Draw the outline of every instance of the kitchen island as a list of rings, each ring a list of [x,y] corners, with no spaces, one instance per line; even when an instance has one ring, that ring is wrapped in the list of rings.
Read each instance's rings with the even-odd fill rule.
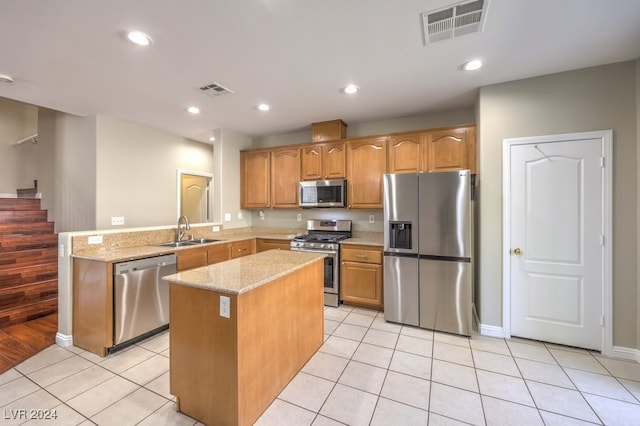
[[[270,250],[217,264],[184,271],[164,277],[170,284],[170,392],[177,397],[178,410],[208,425],[252,425],[321,345],[323,341],[323,254],[295,252],[281,250]]]

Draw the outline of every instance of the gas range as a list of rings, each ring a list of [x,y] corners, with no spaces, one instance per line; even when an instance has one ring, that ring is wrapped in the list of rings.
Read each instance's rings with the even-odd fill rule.
[[[322,250],[339,251],[339,241],[346,239],[351,237],[351,220],[309,220],[307,223],[307,234],[295,237],[290,244],[291,249],[306,250]]]
[[[352,224],[351,220],[307,220],[307,234],[296,237],[290,242],[290,250],[297,251],[317,252],[325,254],[324,263],[324,304],[328,306],[338,307],[340,303],[339,296],[340,292],[339,287],[339,241],[352,237],[351,228]]]

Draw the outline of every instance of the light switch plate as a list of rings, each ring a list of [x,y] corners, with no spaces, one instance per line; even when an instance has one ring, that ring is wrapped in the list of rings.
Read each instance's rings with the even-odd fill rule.
[[[369,223],[373,224],[374,222],[375,224],[375,217],[374,215],[370,215],[369,218]]]
[[[218,225],[214,226],[213,225],[212,230],[214,232],[220,232],[220,226],[216,226]]]
[[[259,216],[260,220],[264,220],[265,218],[264,212],[261,209],[259,212]]]
[[[243,214],[242,212],[238,212],[237,214],[237,218],[238,220],[242,220],[243,218]]]
[[[227,221],[231,221],[231,214],[229,213],[225,213],[224,216],[224,220]]]
[[[297,221],[302,221],[302,214],[298,213],[297,216]]]
[[[230,318],[230,298],[226,296],[220,296],[220,315],[221,317]]]

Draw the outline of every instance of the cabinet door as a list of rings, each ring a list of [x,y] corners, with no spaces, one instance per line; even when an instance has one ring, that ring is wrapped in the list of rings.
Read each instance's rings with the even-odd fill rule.
[[[343,261],[341,264],[341,277],[340,288],[341,298],[344,303],[376,309],[382,309],[383,305],[382,284],[382,269],[381,265],[377,264]]]
[[[317,180],[322,179],[322,145],[309,145],[301,148],[301,180]]]
[[[230,248],[230,244],[216,244],[208,247],[207,252],[207,264],[213,264],[225,261],[231,258]]]
[[[345,143],[335,143],[324,145],[322,150],[323,154],[323,179],[344,179],[346,176],[346,150]]]
[[[241,208],[261,208],[270,206],[270,151],[248,151],[240,153],[241,157]]]
[[[175,252],[176,254],[177,265],[176,267],[177,271],[181,271],[195,268],[207,265],[207,248],[191,248]]]
[[[448,130],[436,131],[427,133],[426,146],[427,150],[426,157],[427,171],[445,171],[471,169],[475,173],[475,164],[471,164],[470,157],[473,157],[473,163],[475,163],[475,152],[470,156],[470,152],[475,149],[475,138],[469,128],[457,128]]]
[[[273,150],[271,154],[271,207],[278,208],[293,208],[298,207],[298,184],[300,180],[300,149],[296,148],[281,149]]]
[[[258,238],[256,241],[256,252],[260,252],[269,250],[273,249],[290,250],[290,242],[287,240],[269,239]]]
[[[425,132],[391,136],[387,144],[388,148],[388,160],[389,162],[388,173],[416,173],[421,171],[422,146],[423,146],[422,140],[425,138]]]
[[[236,258],[244,256],[255,253],[256,250],[255,245],[255,239],[240,241],[231,243],[231,259]]]
[[[347,142],[347,158],[348,208],[383,208],[383,174],[386,173],[386,137],[379,137],[362,140],[352,141]]]

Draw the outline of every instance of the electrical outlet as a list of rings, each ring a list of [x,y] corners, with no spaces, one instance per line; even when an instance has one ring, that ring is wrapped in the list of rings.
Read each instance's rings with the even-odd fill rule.
[[[243,215],[242,212],[238,212],[237,214],[237,218],[238,220],[242,220],[243,219]]]
[[[94,236],[89,236],[88,239],[88,244],[102,244],[103,242],[103,236],[101,235],[98,235]]]
[[[125,221],[124,222],[124,217],[111,217],[111,225],[124,225]]]
[[[298,213],[297,216],[297,221],[302,221],[302,214]]]
[[[65,245],[63,244],[59,244],[59,257],[64,258],[65,256]]]
[[[374,224],[375,223],[375,219],[374,215],[369,215],[369,222],[370,224]]]
[[[259,216],[260,220],[264,220],[265,218],[264,212],[261,209],[259,212]]]
[[[214,226],[213,225],[212,230],[214,232],[220,232],[220,226],[216,226],[218,225]]]
[[[224,220],[227,221],[231,221],[231,214],[229,213],[225,213],[224,216]]]
[[[227,296],[220,296],[220,315],[221,317],[230,318],[230,298]]]

